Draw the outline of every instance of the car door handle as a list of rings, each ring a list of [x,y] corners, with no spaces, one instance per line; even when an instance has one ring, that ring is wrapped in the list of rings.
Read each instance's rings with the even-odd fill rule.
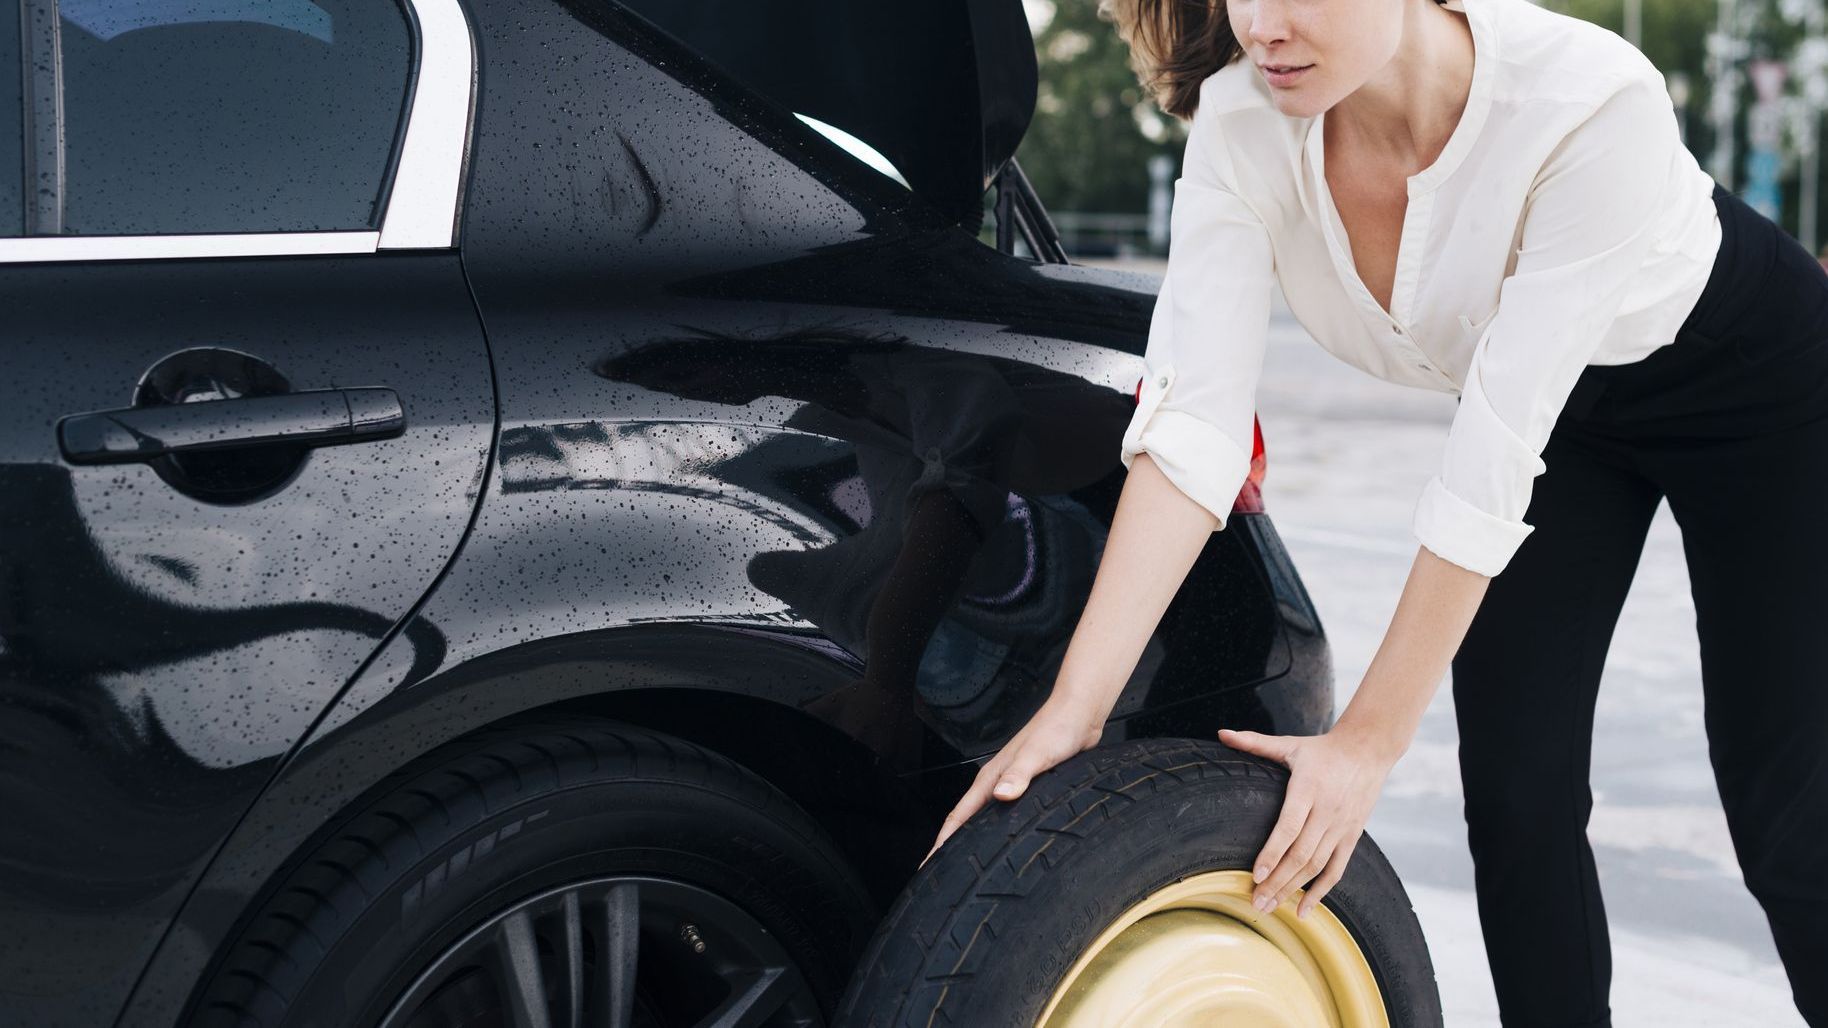
[[[58,420],[57,431],[62,456],[71,463],[92,464],[144,461],[170,454],[216,451],[273,444],[315,446],[364,441],[396,435],[404,428],[404,412],[394,390],[382,387],[317,390],[128,408],[68,415]]]

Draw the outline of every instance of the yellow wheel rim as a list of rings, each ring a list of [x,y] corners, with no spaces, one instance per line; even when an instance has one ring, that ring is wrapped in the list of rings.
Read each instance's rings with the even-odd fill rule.
[[[1300,919],[1294,915],[1304,891],[1297,889],[1269,915],[1251,906],[1253,883],[1247,871],[1226,870],[1202,873],[1169,885],[1128,909],[1094,939],[1069,970],[1036,1023],[1036,1028],[1189,1028],[1219,1024],[1250,1025],[1259,1028],[1388,1028],[1388,1020],[1373,971],[1347,927],[1322,903]]]

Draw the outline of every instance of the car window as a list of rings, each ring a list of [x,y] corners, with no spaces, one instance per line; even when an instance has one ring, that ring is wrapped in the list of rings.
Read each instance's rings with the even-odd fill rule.
[[[17,3],[0,2],[0,236],[14,236],[21,233],[23,222],[22,98],[20,68],[20,11]]]
[[[398,0],[24,0],[28,5],[56,3],[57,32],[27,34],[28,88],[53,64],[38,60],[33,48],[56,48],[61,81],[62,177],[56,206],[37,205],[32,233],[71,235],[325,231],[376,228],[410,75],[410,29]],[[26,127],[36,146],[55,146],[57,137]]]

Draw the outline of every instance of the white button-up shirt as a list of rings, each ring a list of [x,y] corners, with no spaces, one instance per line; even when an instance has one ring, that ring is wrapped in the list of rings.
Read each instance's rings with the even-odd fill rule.
[[[1150,325],[1137,409],[1122,442],[1122,463],[1146,450],[1176,486],[1225,523],[1250,470],[1255,409],[1273,285],[1278,282],[1295,318],[1329,353],[1380,378],[1459,395],[1440,473],[1428,480],[1415,509],[1413,527],[1419,543],[1451,562],[1491,577],[1501,572],[1533,526],[1523,522],[1547,438],[1585,365],[1630,363],[1671,342],[1706,285],[1721,236],[1711,179],[1683,144],[1662,75],[1639,50],[1610,30],[1518,0],[1447,0],[1468,17],[1475,51],[1469,94],[1458,124],[1435,162],[1410,178],[1388,313],[1362,283],[1324,177],[1323,114],[1297,119],[1277,111],[1259,71],[1243,57],[1203,81],[1174,189],[1168,267]]]

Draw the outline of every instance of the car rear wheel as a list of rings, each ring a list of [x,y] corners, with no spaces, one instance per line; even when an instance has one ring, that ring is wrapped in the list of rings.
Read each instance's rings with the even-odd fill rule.
[[[1024,795],[1013,802],[991,802],[922,867],[882,923],[841,1006],[840,1024],[876,1028],[942,1024],[1072,1028],[1124,1024],[1179,1028],[1217,1024],[1262,1026],[1439,1026],[1442,1022],[1438,993],[1423,934],[1399,879],[1369,836],[1360,838],[1345,875],[1304,919],[1294,916],[1301,890],[1266,915],[1252,908],[1250,868],[1279,815],[1288,773],[1282,766],[1211,741],[1145,738],[1094,748],[1035,778]]]
[[[395,783],[296,864],[224,957],[186,1024],[419,1028],[469,1028],[486,1025],[651,1028],[679,1025],[819,1026],[826,1023],[880,911],[820,827],[786,796],[736,763],[679,739],[614,722],[510,726],[477,736]]]

